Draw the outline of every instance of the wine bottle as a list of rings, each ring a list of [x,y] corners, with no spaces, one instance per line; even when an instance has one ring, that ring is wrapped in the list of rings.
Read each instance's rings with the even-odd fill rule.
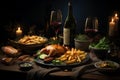
[[[70,0],[68,3],[68,13],[63,27],[63,45],[71,47],[74,47],[74,41],[76,26],[76,22],[74,17],[73,14],[72,5]]]

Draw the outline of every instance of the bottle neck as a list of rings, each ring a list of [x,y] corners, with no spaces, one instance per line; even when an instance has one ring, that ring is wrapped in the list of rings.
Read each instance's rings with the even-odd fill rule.
[[[73,17],[73,11],[71,2],[68,2],[68,18]]]

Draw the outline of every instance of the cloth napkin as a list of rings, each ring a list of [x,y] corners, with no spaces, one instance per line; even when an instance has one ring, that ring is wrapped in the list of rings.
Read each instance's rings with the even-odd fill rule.
[[[53,68],[49,68],[48,70],[48,68],[44,68],[40,67],[39,69],[34,69],[28,72],[27,76],[27,80],[46,80],[46,79],[49,74],[50,73],[58,71],[62,70],[61,69],[57,67]]]
[[[71,78],[74,80],[79,80],[79,77],[84,74],[88,72],[87,71],[89,72],[91,70],[92,71],[91,69],[95,69],[93,71],[96,70],[93,64],[94,63],[89,63],[91,64],[87,64],[82,66],[76,67],[72,69],[72,74]]]
[[[84,74],[87,73],[93,72],[97,70],[94,65],[95,61],[96,62],[101,60],[97,58],[94,54],[91,53],[89,54],[90,58],[89,63],[76,67],[72,69],[72,74],[71,78],[74,80],[79,80],[79,77]]]
[[[34,69],[28,72],[27,76],[27,80],[47,80],[49,79],[48,75],[49,77],[49,73],[60,71],[63,69],[57,67],[51,68],[45,68],[41,67],[38,69]],[[79,80],[80,76],[84,74],[95,70],[96,71],[95,67],[94,67],[93,63],[89,63],[91,64],[87,64],[73,68],[71,72],[73,74],[71,75],[67,75],[69,76],[71,80]]]

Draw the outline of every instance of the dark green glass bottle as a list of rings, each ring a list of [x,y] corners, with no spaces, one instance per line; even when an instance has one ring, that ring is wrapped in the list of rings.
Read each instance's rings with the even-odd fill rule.
[[[63,31],[63,45],[71,47],[74,47],[74,40],[76,29],[76,22],[74,17],[73,14],[72,5],[70,0],[68,3],[68,13],[64,24]]]

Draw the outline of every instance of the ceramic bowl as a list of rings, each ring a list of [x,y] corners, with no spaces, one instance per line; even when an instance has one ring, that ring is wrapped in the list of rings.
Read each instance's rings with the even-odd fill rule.
[[[33,64],[30,62],[22,62],[20,63],[19,64],[20,70],[27,71],[33,68]]]
[[[87,51],[89,49],[90,41],[89,40],[87,41],[81,41],[77,39],[74,39],[75,43],[75,48],[78,49]]]
[[[95,63],[94,65],[97,69],[99,72],[106,73],[111,73],[117,71],[120,67],[120,65],[116,62],[108,60],[104,60],[106,61],[100,61]]]
[[[104,60],[108,57],[109,49],[103,49],[99,48],[89,47],[90,51],[91,52],[99,59]]]

